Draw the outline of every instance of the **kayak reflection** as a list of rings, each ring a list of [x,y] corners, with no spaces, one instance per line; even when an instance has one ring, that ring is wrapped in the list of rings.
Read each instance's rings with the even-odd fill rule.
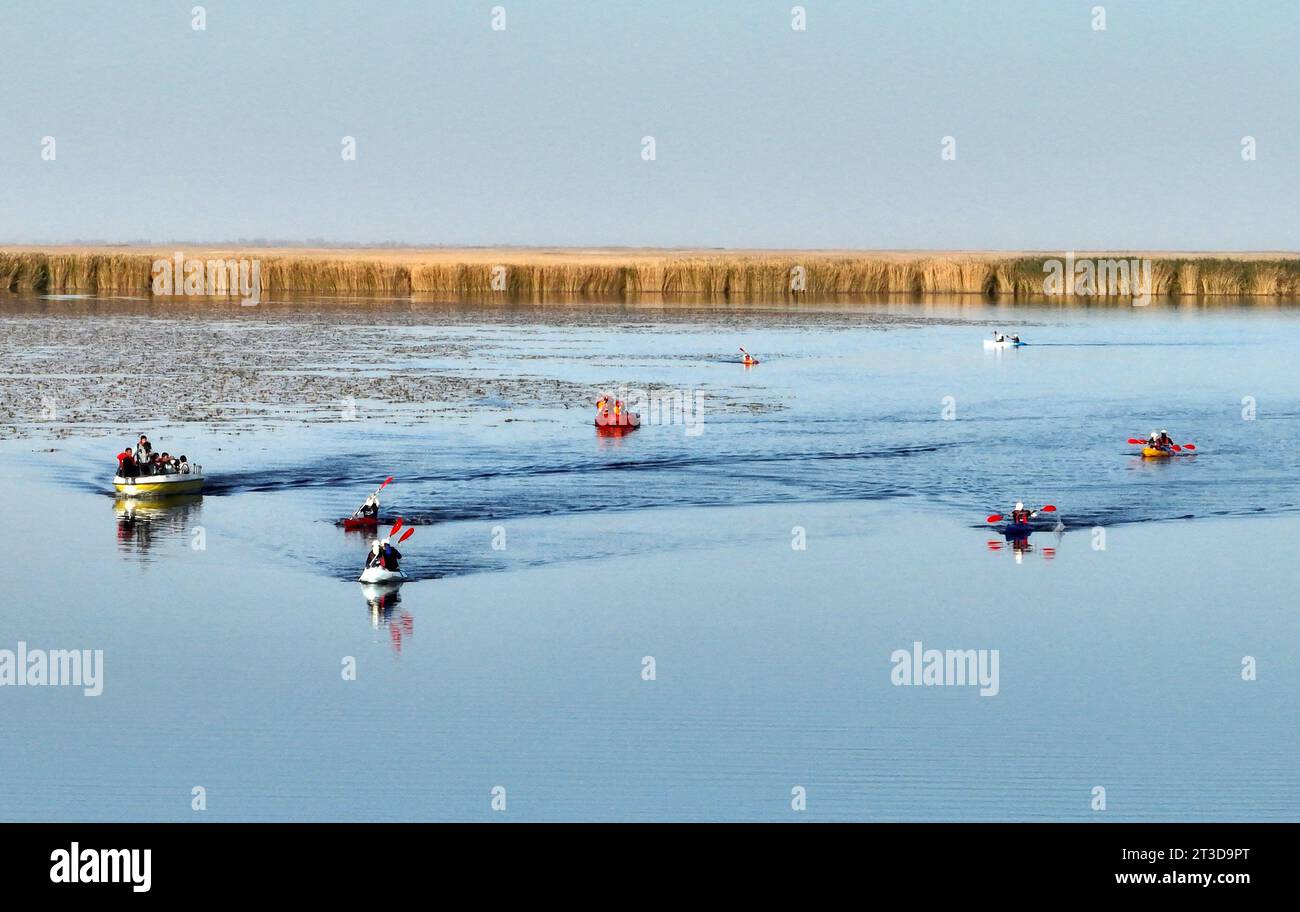
[[[116,533],[119,551],[129,554],[146,555],[155,542],[155,536],[178,537],[187,534],[191,522],[200,512],[203,499],[200,494],[165,497],[117,497],[113,503],[117,519]]]
[[[395,652],[400,653],[404,639],[410,639],[413,635],[413,616],[405,610],[398,610],[401,602],[400,583],[363,584],[361,588],[366,602],[372,629],[378,629],[382,626],[388,630],[392,647]]]
[[[1056,555],[1057,548],[1053,546],[1038,546],[1031,543],[1030,538],[1030,533],[1008,533],[1001,539],[990,539],[986,541],[987,551],[994,552],[1008,551],[1012,553],[1017,563],[1023,562],[1024,556],[1030,553],[1037,552],[1044,560],[1052,560]],[[1055,545],[1059,545],[1062,535],[1061,531],[1051,532]]]

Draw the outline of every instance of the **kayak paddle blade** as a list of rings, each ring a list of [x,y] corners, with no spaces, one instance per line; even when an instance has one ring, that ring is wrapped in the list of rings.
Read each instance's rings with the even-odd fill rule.
[[[399,544],[405,541],[412,536],[415,530],[414,528],[408,528],[399,540]]]
[[[994,514],[989,516],[988,516],[986,521],[990,523],[1000,522],[1004,517],[1000,514]]]
[[[1040,512],[1056,512],[1057,509],[1054,505],[1048,504],[1040,508]]]
[[[403,519],[399,517],[391,529],[388,536],[389,537],[396,535],[403,525]]]

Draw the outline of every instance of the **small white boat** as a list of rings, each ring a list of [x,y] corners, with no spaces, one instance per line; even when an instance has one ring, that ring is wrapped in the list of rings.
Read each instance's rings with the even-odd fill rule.
[[[1026,344],[1022,341],[1014,341],[1008,338],[1000,341],[989,339],[982,340],[984,348],[992,350],[1021,347]]]
[[[127,477],[115,475],[113,479],[114,488],[118,493],[127,497],[161,497],[201,493],[204,481],[202,466],[192,464],[190,471],[186,473],[143,475]]]
[[[379,566],[374,566],[365,569],[358,578],[359,582],[368,584],[391,583],[399,583],[408,579],[405,573],[399,571],[391,571]]]

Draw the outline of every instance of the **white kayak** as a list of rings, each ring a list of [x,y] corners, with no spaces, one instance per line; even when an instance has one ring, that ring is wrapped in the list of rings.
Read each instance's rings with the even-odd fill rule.
[[[1027,343],[1022,342],[1016,342],[1009,339],[999,341],[991,339],[984,339],[983,344],[985,349],[1000,349],[1021,347]]]
[[[365,568],[358,579],[361,583],[398,583],[409,579],[402,571],[391,571],[379,566]]]

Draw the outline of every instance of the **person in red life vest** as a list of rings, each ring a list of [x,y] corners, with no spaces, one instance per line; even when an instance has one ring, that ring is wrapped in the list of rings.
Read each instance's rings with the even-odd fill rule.
[[[127,447],[123,452],[117,454],[118,465],[117,476],[124,478],[135,477],[138,471],[132,448]]]
[[[1016,525],[1026,525],[1030,519],[1037,515],[1036,511],[1030,511],[1025,508],[1023,502],[1017,502],[1014,508],[1011,512],[1011,522]]]

